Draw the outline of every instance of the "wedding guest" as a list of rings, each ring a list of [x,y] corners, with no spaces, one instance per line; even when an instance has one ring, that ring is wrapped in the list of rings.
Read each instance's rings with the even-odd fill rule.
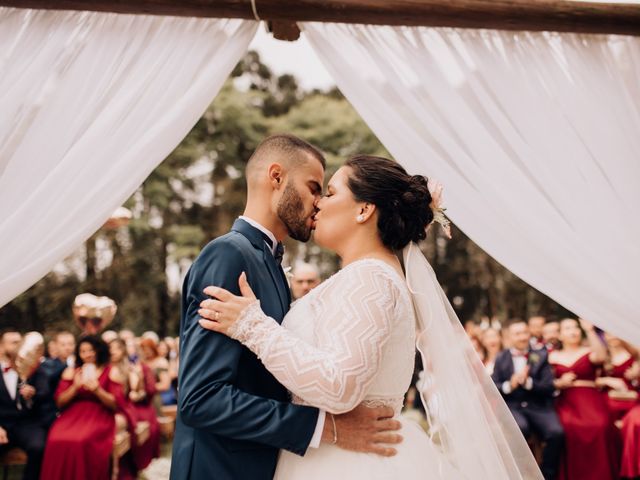
[[[57,350],[57,356],[55,357],[58,361],[62,372],[67,367],[73,368],[75,365],[75,359],[74,352],[76,348],[75,336],[70,332],[66,331],[62,331],[55,334],[54,338]]]
[[[474,334],[468,336],[478,356],[484,365],[487,356],[487,352],[480,339],[478,335],[474,333]]]
[[[46,354],[47,358],[54,359],[58,357],[58,348],[56,343],[55,338],[50,338],[46,345]]]
[[[153,331],[144,331],[141,337],[142,340],[146,339],[150,339],[154,341],[154,342],[156,346],[160,341],[159,337],[157,333]]]
[[[597,386],[606,390],[608,394],[608,404],[610,413],[615,421],[621,420],[627,413],[638,402],[638,393],[636,387],[632,382],[634,374],[628,374],[635,371],[634,365],[637,364],[636,359],[632,353],[625,347],[625,343],[620,339],[608,333],[604,334],[609,354],[608,360],[605,364],[605,370],[602,376],[596,379]]]
[[[320,274],[318,268],[310,263],[300,262],[294,268],[292,272],[291,289],[293,300],[296,300],[301,298],[308,293],[320,283]]]
[[[0,344],[2,345],[3,357],[0,362],[2,373],[0,377],[0,453],[14,447],[19,447],[27,452],[27,462],[23,474],[23,480],[37,480],[40,475],[42,457],[45,446],[46,430],[33,411],[33,401],[37,391],[33,385],[27,385],[19,386],[20,381],[16,367],[16,360],[22,337],[20,333],[14,330],[6,330],[0,336]]]
[[[122,387],[109,365],[109,348],[100,338],[93,336],[80,338],[76,351],[77,368],[67,368],[63,374],[55,396],[57,404],[62,412],[51,428],[47,442],[42,469],[42,480],[75,480],[96,479],[108,480],[110,476],[110,462],[115,432],[115,412],[122,393]]]
[[[502,349],[502,338],[499,331],[490,327],[483,331],[481,338],[481,342],[486,352],[484,363],[487,372],[491,375],[494,368],[495,360]]]
[[[118,333],[113,330],[105,330],[101,335],[102,340],[106,343],[108,344],[113,340],[119,337]]]
[[[127,353],[129,360],[133,363],[137,363],[138,359],[138,355],[136,343],[136,339],[135,334],[130,330],[124,329],[119,331],[119,336],[125,343],[127,347]]]
[[[158,417],[153,402],[157,392],[155,375],[152,371],[146,364],[140,362],[134,366],[142,380],[142,389],[129,392],[129,397],[135,411],[135,415],[138,421],[147,421],[150,426],[150,432],[149,439],[144,444],[137,447],[134,456],[135,465],[138,470],[144,470],[154,458],[160,457],[160,427],[158,421]]]
[[[638,391],[638,378],[640,374],[640,367],[638,363],[638,350],[622,340],[608,333],[604,333],[609,352],[609,360],[606,365],[605,370],[606,376],[596,380],[597,384],[606,388],[608,395],[608,403],[611,415],[621,429],[622,450],[620,476],[624,478],[640,478],[640,407]]]
[[[527,324],[521,320],[510,323],[508,330],[511,348],[503,350],[496,358],[492,378],[502,394],[522,433],[527,438],[534,432],[544,443],[541,466],[542,474],[546,480],[556,480],[564,438],[563,430],[553,406],[554,379],[552,370],[548,362],[548,353],[543,349],[535,350],[530,347],[530,332]]]
[[[543,328],[546,322],[545,316],[533,316],[528,319],[528,325],[531,337],[530,341],[532,348],[537,350],[544,347],[543,334]]]
[[[560,327],[559,322],[555,321],[548,321],[542,328],[542,340],[546,349],[550,353],[555,350],[561,348],[561,344],[559,338]]]
[[[140,370],[135,368],[130,362],[127,355],[125,342],[120,338],[116,338],[109,342],[110,363],[113,375],[122,385],[124,395],[117,397],[118,411],[123,414],[127,422],[127,429],[130,435],[131,443],[131,448],[120,460],[118,472],[118,476],[119,480],[133,480],[137,478],[138,472],[137,463],[135,457],[138,450],[141,446],[137,444],[136,426],[139,420],[133,403],[130,398],[135,398],[137,392],[143,391],[144,387],[142,378],[140,376]]]
[[[169,378],[169,387],[165,390],[159,393],[162,405],[177,405],[177,392],[175,389],[173,380],[177,378],[177,371],[172,369],[172,363],[170,359],[170,350],[165,340],[162,340],[158,343],[157,348],[158,356],[166,360],[167,364],[167,371]],[[175,362],[173,362],[174,366]]]
[[[609,414],[606,395],[595,387],[598,370],[607,358],[607,350],[592,326],[588,321],[568,318],[560,321],[560,338],[562,348],[551,352],[549,360],[555,371],[555,387],[561,392],[556,400],[556,408],[565,432],[565,448],[561,464],[559,480],[613,480],[618,478],[619,465],[618,438]],[[583,345],[581,326],[586,334],[587,345]]]
[[[160,395],[171,388],[171,382],[169,374],[169,365],[167,360],[159,355],[156,342],[154,342],[152,338],[148,337],[142,339],[140,346],[142,362],[153,372],[155,379],[155,388],[158,394],[153,397],[152,402],[156,408],[157,415],[161,415],[161,411],[162,401]]]

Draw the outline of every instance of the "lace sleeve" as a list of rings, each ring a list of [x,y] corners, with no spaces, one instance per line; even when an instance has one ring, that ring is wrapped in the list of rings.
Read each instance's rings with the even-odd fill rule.
[[[263,313],[258,302],[248,307],[230,331],[231,336],[242,343],[255,353],[275,378],[297,396],[312,405],[332,413],[343,413],[351,410],[361,402],[379,367],[383,347],[389,335],[394,317],[394,308],[398,290],[384,270],[379,266],[365,263],[342,272],[329,287],[323,290],[316,300],[316,344],[312,345],[306,343]]]

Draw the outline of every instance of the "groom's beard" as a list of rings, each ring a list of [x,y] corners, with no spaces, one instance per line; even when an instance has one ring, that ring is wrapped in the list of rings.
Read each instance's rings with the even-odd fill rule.
[[[305,215],[305,209],[301,198],[293,186],[289,182],[286,186],[277,208],[277,215],[287,228],[289,236],[297,241],[307,242],[311,235],[312,228],[307,223],[307,218]]]

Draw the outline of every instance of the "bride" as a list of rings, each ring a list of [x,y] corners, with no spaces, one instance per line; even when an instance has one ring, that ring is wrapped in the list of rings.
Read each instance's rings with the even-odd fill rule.
[[[392,458],[343,450],[325,442],[302,457],[282,450],[274,478],[308,480],[334,478],[369,479],[400,478],[509,480],[543,478],[507,407],[484,370],[428,264],[414,243],[424,239],[430,223],[443,218],[439,205],[440,188],[430,192],[426,177],[409,175],[399,164],[384,158],[360,155],[349,159],[330,180],[326,195],[316,204],[315,243],[336,252],[342,260],[342,269],[293,305],[281,325],[263,313],[243,273],[239,280],[242,298],[215,286],[204,291],[214,299],[202,301],[200,326],[233,337],[255,353],[274,377],[292,393],[293,402],[323,408],[333,426],[334,445],[340,436],[332,415],[348,412],[360,404],[392,406],[402,425],[403,441]],[[413,373],[416,345],[421,352],[427,380],[422,393],[429,417],[429,436],[415,424],[398,416]],[[404,249],[404,271],[394,252]]]

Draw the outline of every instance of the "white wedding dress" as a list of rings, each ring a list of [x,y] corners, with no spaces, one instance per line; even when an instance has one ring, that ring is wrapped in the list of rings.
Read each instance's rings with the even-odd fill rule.
[[[418,425],[399,416],[412,376],[416,351],[416,325],[413,306],[406,282],[394,268],[380,260],[364,259],[350,264],[295,303],[283,322],[283,328],[261,311],[257,302],[245,310],[230,333],[254,352],[271,372],[292,394],[294,403],[312,405],[336,414],[347,412],[362,403],[372,406],[387,405],[393,407],[396,416],[402,423],[403,442],[397,446],[398,454],[392,458],[347,451],[329,444],[323,444],[317,449],[309,448],[303,458],[286,451],[281,452],[275,478],[284,480],[295,479],[307,480],[340,478],[359,479],[456,479],[461,477],[450,465],[443,454]]]

